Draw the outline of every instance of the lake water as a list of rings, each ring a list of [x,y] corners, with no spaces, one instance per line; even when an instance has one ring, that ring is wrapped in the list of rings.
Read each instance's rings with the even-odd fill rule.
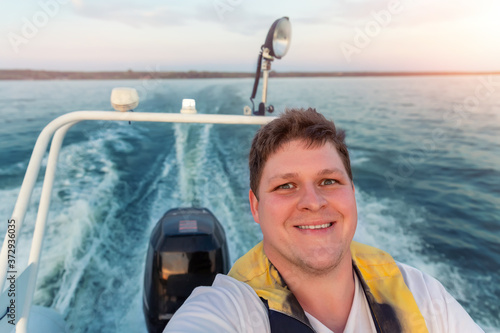
[[[386,250],[398,260],[414,266],[438,278],[487,332],[500,332],[500,135],[500,76],[430,76],[418,77],[301,78],[270,79],[268,100],[279,112],[286,107],[314,107],[345,129],[351,154],[359,213],[359,224],[355,239]],[[247,199],[248,189],[247,153],[257,126],[82,122],[70,130],[60,155],[35,298],[36,303],[54,308],[65,315],[71,332],[146,332],[142,311],[142,291],[144,260],[150,232],[165,210],[181,206],[201,206],[209,208],[224,225],[233,262],[261,239],[260,229],[251,216]],[[205,80],[109,81],[0,81],[0,215],[4,222],[10,217],[35,140],[44,126],[55,117],[74,110],[111,110],[109,99],[111,88],[119,86],[137,87],[142,99],[136,112],[179,112],[182,98],[195,98],[199,113],[241,114],[252,89],[251,79],[211,79]],[[32,232],[41,188],[40,179],[36,187],[20,238],[19,261],[26,264],[28,254],[26,244]],[[8,224],[1,223],[0,232],[5,233]]]

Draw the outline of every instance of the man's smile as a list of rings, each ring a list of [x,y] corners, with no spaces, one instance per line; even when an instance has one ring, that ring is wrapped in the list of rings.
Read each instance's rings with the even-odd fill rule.
[[[331,222],[327,223],[314,225],[300,225],[296,226],[297,228],[302,229],[325,229],[331,227],[333,224],[333,222]]]

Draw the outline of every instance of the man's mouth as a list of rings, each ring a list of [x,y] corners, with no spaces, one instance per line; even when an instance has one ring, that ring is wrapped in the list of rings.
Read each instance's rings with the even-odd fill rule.
[[[331,223],[327,223],[318,225],[302,225],[296,226],[300,229],[322,229],[327,228],[333,225],[333,223],[329,222]]]

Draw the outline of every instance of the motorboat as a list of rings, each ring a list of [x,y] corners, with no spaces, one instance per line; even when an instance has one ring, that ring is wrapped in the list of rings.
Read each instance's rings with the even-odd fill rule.
[[[288,51],[291,31],[289,19],[284,17],[273,22],[259,55],[257,69],[251,97],[252,105],[263,71],[263,86],[262,99],[257,108],[245,107],[242,115],[200,114],[196,110],[196,100],[184,99],[180,112],[150,113],[140,112],[138,92],[133,88],[119,87],[111,91],[111,104],[116,111],[76,111],[65,114],[51,121],[41,132],[35,144],[14,209],[10,218],[0,254],[0,279],[1,283],[0,308],[0,332],[16,332],[27,333],[50,332],[55,333],[68,332],[63,315],[51,308],[34,305],[33,301],[40,264],[44,234],[48,222],[48,216],[58,157],[66,134],[75,124],[84,121],[106,121],[246,125],[252,126],[265,124],[274,118],[265,115],[275,110],[272,105],[266,106],[267,84],[271,61],[281,58]],[[196,286],[210,285],[217,273],[227,273],[231,266],[224,228],[208,207],[166,207],[166,213],[159,219],[151,234],[144,263],[143,300],[144,319],[149,332],[161,332],[173,314],[182,304]],[[30,201],[49,143],[50,144],[33,236],[30,246],[27,267],[18,267],[16,261],[18,254],[18,239]]]

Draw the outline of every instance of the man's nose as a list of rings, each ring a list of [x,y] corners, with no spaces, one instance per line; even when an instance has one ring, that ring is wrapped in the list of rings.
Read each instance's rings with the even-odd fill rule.
[[[320,188],[314,184],[306,184],[300,191],[300,199],[298,203],[298,207],[300,210],[304,210],[316,211],[320,209],[325,206],[327,202],[322,193]]]

